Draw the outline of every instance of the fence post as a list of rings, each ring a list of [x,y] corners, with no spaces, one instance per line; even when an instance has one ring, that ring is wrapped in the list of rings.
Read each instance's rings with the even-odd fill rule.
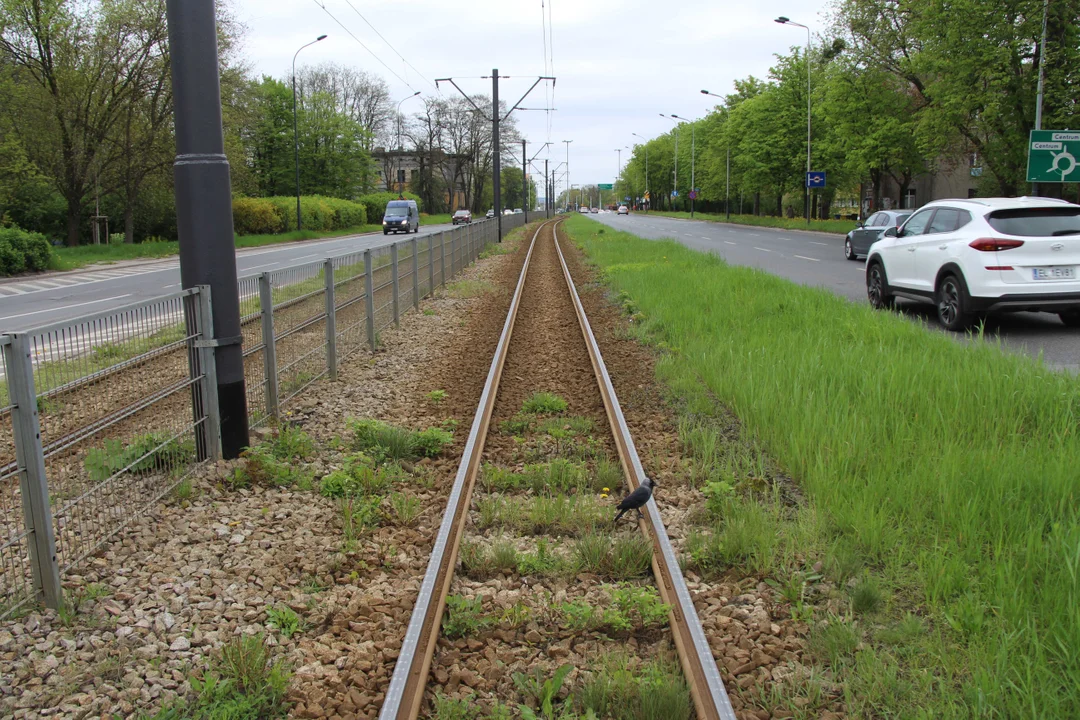
[[[399,265],[398,260],[398,244],[396,241],[391,247],[392,281],[392,289],[393,297],[392,301],[393,315],[393,320],[396,328],[399,326],[399,282],[398,269]]]
[[[429,240],[427,258],[429,273],[429,280],[428,293],[426,297],[433,297],[434,291],[434,234],[428,236]]]
[[[418,248],[418,241],[415,237],[410,240],[412,253],[412,268],[413,284],[412,289],[414,310],[419,310],[419,283]]]
[[[328,375],[331,380],[337,380],[337,371],[336,320],[335,279],[333,260],[328,258],[324,262],[326,321],[326,338],[327,346],[326,355]]]
[[[280,420],[279,407],[279,389],[276,356],[276,343],[274,326],[271,272],[262,272],[259,277],[259,287],[263,344],[264,348],[263,358],[266,383],[266,394],[267,412],[275,421]]]
[[[375,352],[376,347],[375,338],[375,325],[374,310],[372,261],[371,250],[369,249],[364,251],[365,276],[365,297],[368,341],[371,351]]]
[[[217,461],[222,455],[221,432],[221,419],[218,392],[217,365],[215,361],[215,350],[213,341],[215,336],[212,308],[211,285],[199,285],[198,289],[199,325],[199,338],[204,344],[199,347],[199,359],[203,378],[202,385],[203,407],[206,423],[206,439],[211,460]]]
[[[445,248],[445,230],[440,235],[440,256],[441,254],[440,263],[441,266],[440,271],[440,282],[441,286],[445,287],[446,281],[446,265],[445,261],[446,257]]]
[[[42,597],[47,607],[58,610],[63,601],[41,435],[29,340],[27,333],[9,334],[11,342],[3,347],[5,356],[16,456],[20,472],[20,490],[27,533],[35,594]]]

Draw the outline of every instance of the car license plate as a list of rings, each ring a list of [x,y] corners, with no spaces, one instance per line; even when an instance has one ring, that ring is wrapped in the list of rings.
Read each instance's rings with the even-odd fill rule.
[[[1037,281],[1056,280],[1076,279],[1076,269],[1073,267],[1036,267],[1032,268],[1033,280]]]

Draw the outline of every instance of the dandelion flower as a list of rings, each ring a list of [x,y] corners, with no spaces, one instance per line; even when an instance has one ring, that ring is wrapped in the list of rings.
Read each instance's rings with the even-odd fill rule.
[[[600,496],[601,499],[605,499],[608,498],[608,494],[604,493],[603,492]]]
[[[607,487],[605,487],[601,490],[605,493],[611,492],[609,491],[611,490]]]

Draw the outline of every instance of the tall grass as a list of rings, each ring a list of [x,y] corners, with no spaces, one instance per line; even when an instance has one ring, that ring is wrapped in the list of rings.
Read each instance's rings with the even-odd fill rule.
[[[989,342],[958,343],[897,316],[850,303],[826,291],[803,287],[754,269],[730,267],[716,257],[689,250],[674,242],[654,242],[610,230],[596,235],[597,225],[574,215],[566,224],[615,289],[628,293],[637,303],[645,333],[671,347],[657,372],[676,390],[692,396],[702,384],[736,413],[744,425],[800,483],[823,522],[826,541],[871,563],[911,608],[929,616],[938,630],[904,653],[862,651],[852,667],[865,681],[865,695],[853,701],[868,715],[914,712],[913,708],[889,707],[902,691],[887,678],[900,676],[913,690],[902,697],[939,717],[1080,717],[1080,386],[1074,376],[1055,373],[1030,358],[1012,355]]]

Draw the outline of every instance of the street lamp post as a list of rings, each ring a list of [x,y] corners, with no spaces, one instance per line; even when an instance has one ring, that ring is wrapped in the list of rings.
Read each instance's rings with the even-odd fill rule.
[[[673,121],[675,124],[675,144],[674,167],[674,190],[677,197],[678,189],[677,178],[678,156],[679,121],[660,112],[660,116]],[[672,210],[674,210],[674,205],[672,202]]]
[[[397,129],[397,147],[395,157],[398,160],[394,163],[395,171],[394,185],[397,185],[397,175],[400,171],[401,135],[401,125],[400,107],[402,103],[421,94],[421,91],[417,91],[397,102],[395,114]],[[403,190],[402,186],[399,190]]]
[[[730,147],[729,144],[726,148],[726,182],[725,207],[726,219],[730,219]],[[702,89],[700,92],[705,95],[721,99],[725,99],[722,96],[714,94],[706,90]]]
[[[695,137],[697,120],[690,120],[672,113],[671,117],[691,124],[692,134],[692,150],[691,154],[692,164],[691,192],[696,194],[695,179],[695,164],[696,144]],[[692,195],[690,198],[691,212],[691,218],[694,218],[694,205],[695,199]]]
[[[566,177],[566,184],[568,196],[567,199],[568,203],[570,202],[572,185],[570,183],[569,151],[569,146],[574,140],[564,140],[562,141],[566,146],[566,169],[565,173]]]
[[[325,39],[328,35],[322,34],[317,39],[300,47],[294,55],[292,63],[292,79],[293,101],[294,129],[294,152],[297,216],[297,230],[302,230],[301,209],[301,199],[299,165],[298,142],[297,103],[296,78],[295,67],[296,59],[300,51],[307,47]]]
[[[642,136],[636,133],[630,133],[634,136],[642,139],[645,152],[646,165],[645,186],[646,213],[648,211],[648,207],[651,203],[651,199],[649,195],[649,180],[648,157],[648,141]]]
[[[811,170],[811,75],[810,51],[811,47],[811,33],[808,26],[795,22],[784,16],[780,16],[773,21],[779,24],[790,25],[806,29],[808,37],[805,56],[807,67],[807,163],[806,170],[808,179]],[[810,190],[808,185],[805,189],[805,203],[807,224],[810,225]]]

